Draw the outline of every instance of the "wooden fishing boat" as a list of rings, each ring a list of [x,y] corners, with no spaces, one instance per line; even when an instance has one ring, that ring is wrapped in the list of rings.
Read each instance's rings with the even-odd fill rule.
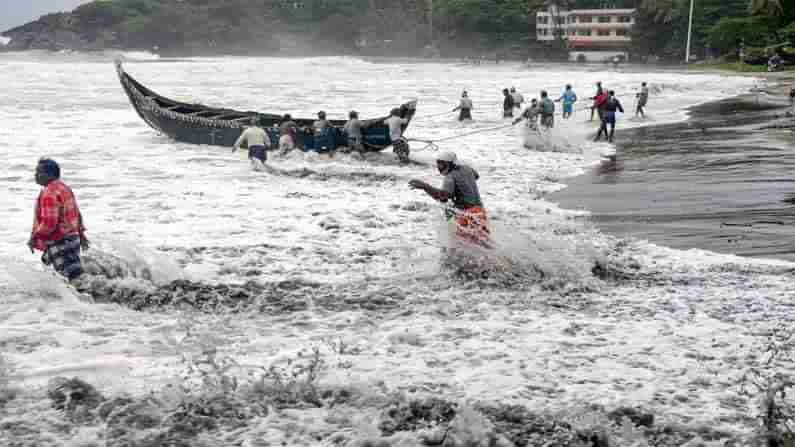
[[[164,97],[147,88],[124,71],[121,61],[116,61],[116,69],[122,86],[136,111],[150,127],[180,142],[232,147],[245,128],[250,125],[252,118],[259,117],[260,125],[267,131],[272,142],[279,142],[279,125],[282,121],[282,115],[210,107],[199,104],[189,104]],[[347,145],[347,137],[342,130],[345,120],[330,120],[332,126],[316,134],[313,128],[314,119],[292,118],[299,128],[294,134],[297,147],[306,151],[314,150],[319,152],[330,151]],[[363,120],[363,146],[367,152],[381,151],[392,145],[388,127],[384,122],[387,116]],[[416,101],[410,101],[398,107],[401,117],[411,119],[415,113]]]

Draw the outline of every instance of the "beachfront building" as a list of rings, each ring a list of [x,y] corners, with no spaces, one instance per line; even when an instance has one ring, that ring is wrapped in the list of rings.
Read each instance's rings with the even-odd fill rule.
[[[563,9],[553,4],[545,11],[537,11],[536,20],[537,40],[542,41],[553,41],[559,38],[565,42],[569,52],[569,60],[579,62],[601,62],[613,59],[616,55],[623,60],[628,59],[628,52],[631,41],[630,32],[635,23],[635,9]]]

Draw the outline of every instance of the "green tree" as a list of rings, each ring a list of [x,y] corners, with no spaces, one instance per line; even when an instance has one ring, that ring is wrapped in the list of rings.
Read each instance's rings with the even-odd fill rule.
[[[633,53],[643,56],[651,55],[664,56],[664,52],[670,41],[674,25],[676,0],[643,0],[636,11],[636,24],[631,32]]]
[[[711,46],[718,50],[722,54],[733,53],[738,49],[741,43],[750,46],[765,46],[768,42],[768,38],[770,34],[770,30],[768,22],[759,16],[754,16],[750,17],[723,18],[709,30],[708,37]]]
[[[539,2],[524,0],[437,0],[434,4],[434,12],[436,16],[441,18],[442,24],[447,30],[460,33],[481,35],[486,43],[492,46],[503,44],[509,41],[519,41],[521,37],[529,34],[535,11]]]
[[[765,15],[778,18],[784,16],[785,11],[782,0],[751,0],[749,4],[749,9],[752,14],[757,15]]]

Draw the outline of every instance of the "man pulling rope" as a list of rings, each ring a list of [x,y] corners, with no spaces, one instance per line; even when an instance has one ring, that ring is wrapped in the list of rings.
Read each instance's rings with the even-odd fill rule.
[[[492,248],[487,215],[480,196],[477,184],[480,175],[472,168],[458,163],[456,155],[452,152],[443,152],[437,156],[437,168],[440,174],[445,177],[441,188],[436,188],[421,180],[416,179],[409,181],[409,186],[414,189],[421,189],[435,200],[444,203],[452,200],[453,210],[447,214],[448,220],[454,220],[456,237],[462,241],[478,245],[485,248]]]

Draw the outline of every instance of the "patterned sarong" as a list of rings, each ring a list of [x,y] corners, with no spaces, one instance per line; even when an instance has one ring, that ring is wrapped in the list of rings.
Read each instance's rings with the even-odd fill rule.
[[[48,265],[52,265],[55,270],[70,280],[80,276],[83,272],[80,256],[80,237],[77,235],[69,235],[57,241],[48,242],[41,259],[44,264]]]
[[[461,240],[479,245],[486,248],[491,248],[492,245],[488,223],[488,218],[485,209],[479,206],[475,206],[460,210],[456,210],[454,215],[456,235]]]
[[[405,163],[409,162],[410,147],[408,141],[402,137],[397,140],[393,142],[393,150],[396,155],[401,162]]]

